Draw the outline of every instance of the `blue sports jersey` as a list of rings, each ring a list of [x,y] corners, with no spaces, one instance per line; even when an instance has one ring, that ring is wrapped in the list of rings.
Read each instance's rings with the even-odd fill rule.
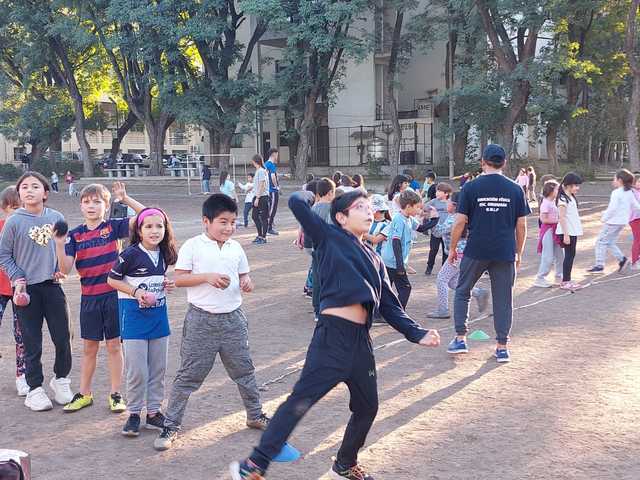
[[[148,308],[141,308],[137,300],[123,292],[118,291],[121,337],[125,339],[152,339],[168,336],[170,332],[164,287],[165,274],[167,269],[166,263],[160,251],[157,264],[155,264],[150,254],[141,245],[137,244],[129,247],[121,253],[111,271],[109,277],[118,280],[123,280],[131,285],[152,293],[156,296],[156,305]]]

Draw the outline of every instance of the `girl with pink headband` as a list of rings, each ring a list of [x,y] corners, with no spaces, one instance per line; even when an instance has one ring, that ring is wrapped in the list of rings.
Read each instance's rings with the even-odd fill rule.
[[[160,410],[164,395],[164,380],[167,360],[168,340],[170,333],[165,294],[173,289],[173,282],[165,278],[168,265],[174,265],[177,259],[177,251],[171,225],[165,213],[157,208],[144,208],[135,219],[136,228],[131,234],[131,246],[123,251],[109,274],[108,283],[118,291],[119,312],[127,381],[127,396],[129,417],[122,431],[122,435],[134,437],[139,435],[142,410],[146,408],[146,427],[162,430],[164,424],[164,417]]]

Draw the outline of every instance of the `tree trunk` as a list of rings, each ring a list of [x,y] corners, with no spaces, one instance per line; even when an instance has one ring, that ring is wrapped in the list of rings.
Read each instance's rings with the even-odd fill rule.
[[[638,59],[637,38],[637,23],[638,13],[640,9],[640,0],[632,0],[629,10],[627,20],[625,40],[625,51],[632,75],[632,91],[631,100],[626,120],[626,132],[629,151],[630,168],[633,172],[640,170],[640,153],[638,123],[638,117],[640,113],[640,60]]]
[[[299,181],[305,179],[309,156],[311,155],[312,136],[315,131],[315,125],[316,103],[317,95],[312,94],[307,97],[303,116],[298,130],[300,135],[295,163],[294,165],[290,165],[292,176]]]
[[[41,159],[43,153],[42,142],[38,140],[31,142],[30,162],[29,167],[31,169],[35,163]],[[40,172],[46,175],[49,173],[47,172]]]
[[[546,144],[547,156],[549,161],[549,165],[552,173],[557,174],[559,171],[559,167],[557,153],[557,144],[558,128],[558,124],[554,122],[548,122],[546,130]]]
[[[90,146],[86,137],[85,120],[82,102],[82,97],[74,99],[75,121],[74,125],[77,140],[80,147],[80,158],[83,164],[83,176],[88,177],[93,176],[93,161],[90,156]]]
[[[385,89],[385,102],[389,110],[389,117],[393,131],[393,141],[389,152],[388,153],[390,167],[397,172],[399,169],[401,138],[402,140],[402,130],[398,118],[398,114],[397,103],[394,89],[401,37],[401,33],[403,21],[403,11],[399,8],[396,13],[396,18],[394,26],[389,63],[387,67],[387,75]]]
[[[234,132],[228,131],[223,131],[220,133],[219,148],[219,154],[226,155],[219,157],[219,171],[229,171],[230,161],[230,157],[231,143]]]
[[[626,133],[629,152],[629,159],[631,171],[635,172],[640,170],[640,145],[638,125],[638,118],[640,114],[640,75],[634,75],[632,82],[632,91],[630,104],[626,120]]]
[[[466,149],[468,142],[468,134],[470,129],[469,125],[465,123],[463,128],[455,132],[454,142],[453,146],[454,164],[455,174],[458,175],[463,174],[466,168],[465,160],[466,158]]]
[[[130,110],[123,124],[117,129],[116,133],[116,137],[112,139],[111,151],[110,156],[112,162],[115,162],[122,142],[124,138],[131,128],[136,124],[137,118]]]
[[[145,127],[150,140],[150,152],[149,156],[150,164],[150,175],[161,175],[163,165],[162,164],[162,158],[164,151],[164,144],[166,135],[167,127],[163,128],[152,123],[145,123]]]

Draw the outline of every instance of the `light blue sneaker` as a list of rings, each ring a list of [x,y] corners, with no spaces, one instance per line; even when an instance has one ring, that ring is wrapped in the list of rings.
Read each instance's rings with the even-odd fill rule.
[[[468,353],[468,348],[465,340],[460,340],[455,336],[454,339],[448,344],[447,352],[451,354],[457,354]]]
[[[495,356],[498,363],[506,363],[510,362],[510,355],[508,349],[496,349]]]

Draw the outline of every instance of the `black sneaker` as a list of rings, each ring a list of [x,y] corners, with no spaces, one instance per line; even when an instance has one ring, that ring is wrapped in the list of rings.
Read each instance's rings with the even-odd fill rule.
[[[599,274],[604,272],[604,267],[602,266],[596,265],[587,270],[587,273],[595,274]]]
[[[164,415],[160,412],[158,412],[152,417],[148,415],[146,417],[146,423],[145,428],[149,429],[162,430],[164,429],[164,425],[165,419]]]
[[[178,434],[177,430],[168,427],[164,427],[161,433],[154,442],[154,448],[159,451],[163,451],[167,450],[171,447],[173,442],[177,439]]]
[[[432,273],[433,267],[427,267],[427,269],[425,271],[425,275],[429,276],[433,274]]]
[[[250,428],[261,430],[263,431],[267,429],[270,419],[266,414],[262,413],[256,418],[251,420],[247,420],[246,425]]]
[[[279,235],[279,232],[278,232],[272,228],[273,229],[269,229],[267,233],[270,235],[277,236]]]
[[[139,414],[131,414],[128,419],[122,431],[122,435],[131,437],[135,437],[139,436],[139,432],[141,419]]]
[[[618,271],[621,272],[624,268],[626,265],[628,261],[627,257],[623,257],[623,259],[618,263],[619,269]]]
[[[374,480],[374,478],[370,475],[358,464],[355,465],[349,468],[345,468],[340,465],[335,461],[329,473],[329,477],[336,480],[348,479],[349,480]]]

